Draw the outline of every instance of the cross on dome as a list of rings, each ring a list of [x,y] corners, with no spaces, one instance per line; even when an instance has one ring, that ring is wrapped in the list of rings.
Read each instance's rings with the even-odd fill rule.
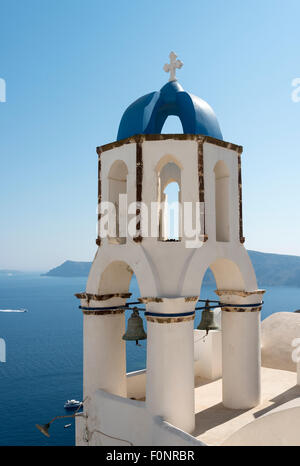
[[[177,80],[176,75],[176,69],[180,69],[183,66],[183,62],[178,59],[176,59],[177,57],[176,52],[175,54],[172,50],[169,55],[170,61],[170,63],[169,64],[165,64],[163,68],[165,72],[170,72],[170,76],[169,81],[175,81]]]

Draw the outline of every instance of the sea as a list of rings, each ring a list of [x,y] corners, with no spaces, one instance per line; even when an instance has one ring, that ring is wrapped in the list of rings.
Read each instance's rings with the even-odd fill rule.
[[[35,424],[45,424],[55,416],[69,414],[64,409],[64,404],[67,399],[82,399],[82,314],[79,308],[79,302],[73,294],[85,290],[86,278],[70,278],[43,276],[33,273],[0,274],[0,310],[15,310],[28,309],[26,313],[0,312],[0,338],[4,339],[6,344],[6,362],[0,362],[0,446],[73,446],[75,441],[74,418],[59,419],[51,425],[50,438],[45,437],[36,429]],[[262,314],[262,320],[274,312],[285,311],[294,311],[300,307],[300,288],[280,287],[267,287]],[[140,346],[136,346],[134,342],[126,342],[127,372],[146,368],[146,342],[142,341]],[[202,286],[200,299],[216,299],[213,286]],[[135,277],[133,277],[130,289],[132,296],[131,300],[135,300],[140,295]],[[197,325],[200,320],[200,312],[194,324]],[[130,311],[126,311],[126,319],[130,316]],[[67,423],[72,425],[66,428]]]

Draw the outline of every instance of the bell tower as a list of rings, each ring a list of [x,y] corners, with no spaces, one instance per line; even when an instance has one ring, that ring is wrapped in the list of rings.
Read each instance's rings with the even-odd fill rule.
[[[163,68],[170,73],[170,80],[161,89],[141,97],[128,107],[121,120],[116,141],[97,148],[98,160],[98,234],[96,241],[98,248],[90,272],[85,292],[76,295],[81,301],[84,323],[84,397],[90,400],[85,405],[87,424],[95,422],[95,402],[101,391],[110,394],[113,400],[127,399],[128,406],[133,403],[126,366],[125,339],[147,338],[146,388],[140,402],[151,423],[158,416],[187,433],[192,433],[195,425],[194,396],[194,319],[203,277],[209,267],[213,272],[222,309],[223,402],[226,407],[234,409],[246,409],[258,405],[260,398],[260,313],[263,290],[258,290],[254,271],[244,244],[242,210],[241,146],[224,141],[215,113],[205,101],[185,91],[176,78],[176,69],[182,68],[182,62],[171,52],[170,63]],[[164,189],[174,179],[178,183],[180,207],[178,240],[169,240],[164,233]],[[148,333],[143,335],[136,310],[132,316],[130,326],[126,332],[124,311],[129,297],[129,286],[132,274],[136,275],[141,295],[139,301],[144,305]],[[161,130],[168,115],[175,115],[180,118],[184,134],[161,134]]]

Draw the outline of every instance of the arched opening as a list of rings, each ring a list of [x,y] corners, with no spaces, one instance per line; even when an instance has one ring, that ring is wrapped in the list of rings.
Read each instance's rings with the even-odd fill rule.
[[[137,302],[138,298],[141,297],[139,284],[137,278],[132,269],[125,261],[112,261],[104,270],[101,276],[98,290],[98,294],[131,293],[131,297],[126,300],[129,302]],[[141,346],[136,346],[135,341],[126,341],[126,372],[131,372],[143,369],[146,367],[146,339],[139,342]],[[125,310],[125,329],[127,328],[127,324],[132,312],[131,310]],[[144,329],[146,330],[146,320],[143,312],[139,312],[140,316],[143,320]],[[141,305],[136,305],[136,307],[144,307]]]
[[[114,162],[109,171],[108,177],[109,185],[108,199],[114,206],[114,212],[111,213],[110,220],[113,224],[110,230],[115,233],[109,237],[109,241],[112,243],[122,244],[126,242],[126,219],[123,217],[127,215],[127,211],[123,212],[123,209],[120,209],[121,201],[121,195],[127,194],[127,180],[128,170],[126,164],[122,160],[118,160]],[[124,224],[125,228],[120,227]]]
[[[215,207],[216,229],[216,241],[225,242],[230,241],[230,228],[229,219],[230,215],[229,208],[230,210],[229,195],[229,187],[230,175],[227,166],[224,161],[218,161],[214,168],[215,178]]]
[[[219,258],[212,263],[206,270],[203,276],[200,292],[200,299],[204,300],[209,299],[215,301],[219,301],[220,298],[214,294],[215,290],[245,290],[245,282],[241,270],[235,262],[225,258]],[[220,313],[221,309],[217,308],[215,313],[219,315],[218,324],[220,324]]]
[[[113,261],[105,268],[101,275],[98,290],[98,294],[128,293],[129,288],[133,273],[132,269],[126,262],[122,261]]]
[[[183,134],[183,128],[182,123],[179,117],[174,115],[171,115],[166,118],[161,131],[161,134]]]
[[[170,182],[164,190],[165,199],[166,207],[165,212],[164,225],[163,229],[165,234],[165,240],[179,240],[179,216],[180,212],[179,199],[180,190],[179,186],[177,182]]]
[[[205,264],[200,273],[203,277],[200,293],[200,307],[204,307],[206,303],[202,300],[210,300],[210,313],[202,315],[203,311],[199,314],[195,320],[194,345],[195,369],[196,387],[199,379],[200,384],[201,379],[215,380],[222,377],[223,368],[222,365],[222,310],[218,303],[223,299],[215,294],[215,290],[241,290],[245,289],[245,283],[242,272],[237,264],[230,260],[223,258],[218,258],[206,268]],[[213,328],[206,335],[207,325]],[[196,275],[196,270],[194,270],[194,275]]]
[[[214,276],[216,283],[217,289],[222,290],[245,290],[245,281],[242,273],[238,265],[234,262],[226,258],[219,258],[213,262],[210,266],[210,268]]]
[[[162,241],[179,241],[181,234],[181,228],[180,230],[181,220],[180,204],[181,196],[181,169],[171,158],[158,172],[158,200],[160,208],[159,209],[159,239]]]
[[[206,271],[203,278],[200,291],[200,299],[203,300],[210,299],[217,302],[218,298],[215,295],[214,291],[215,291],[217,287],[215,278],[213,273],[210,267]],[[213,311],[218,325],[221,326],[221,319],[220,308],[216,307]],[[202,310],[199,315],[199,319],[195,319],[195,327],[196,329],[202,316]],[[201,307],[205,303],[201,301]]]

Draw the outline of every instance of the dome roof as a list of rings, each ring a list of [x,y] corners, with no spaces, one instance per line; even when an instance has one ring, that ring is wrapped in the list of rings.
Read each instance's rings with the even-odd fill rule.
[[[150,93],[138,99],[127,108],[122,117],[119,127],[117,141],[138,134],[160,134],[167,116],[173,115],[178,116],[181,121],[184,134],[198,134],[210,136],[217,139],[223,139],[221,131],[215,114],[211,107],[203,100],[185,91],[177,81],[169,81],[160,91]]]

